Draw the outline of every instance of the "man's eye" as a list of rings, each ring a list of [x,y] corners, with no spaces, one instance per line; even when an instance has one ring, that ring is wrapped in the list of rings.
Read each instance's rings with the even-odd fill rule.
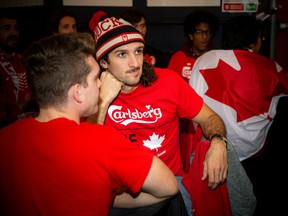
[[[142,54],[143,52],[142,48],[141,50],[137,50],[136,53],[137,54]]]
[[[124,57],[126,55],[124,54],[126,53],[122,52],[117,55],[120,57]]]

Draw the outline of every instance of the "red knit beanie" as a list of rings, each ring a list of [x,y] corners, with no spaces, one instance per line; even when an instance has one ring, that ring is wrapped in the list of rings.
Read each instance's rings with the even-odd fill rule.
[[[108,16],[106,12],[102,11],[98,11],[94,13],[91,18],[89,22],[89,27],[92,32],[93,32],[98,23],[102,17],[104,17]]]
[[[94,36],[96,43],[96,56],[97,60],[101,60],[103,56],[104,56],[114,49],[122,45],[127,44],[133,42],[140,42],[144,43],[144,40],[139,31],[135,28],[128,22],[120,18],[110,17],[111,18],[107,18],[102,21],[98,22],[98,23],[94,30]]]

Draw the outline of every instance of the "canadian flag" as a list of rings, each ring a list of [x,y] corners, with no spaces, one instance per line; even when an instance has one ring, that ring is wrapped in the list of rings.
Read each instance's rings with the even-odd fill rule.
[[[288,77],[286,72],[275,62],[259,54],[244,50],[213,50],[206,53],[197,59],[193,67],[190,80],[190,84],[195,90],[213,110],[219,114],[225,123],[227,131],[227,137],[233,144],[240,160],[243,160],[258,152],[262,147],[265,141],[268,130],[276,113],[276,108],[278,101],[281,96],[288,96]]]

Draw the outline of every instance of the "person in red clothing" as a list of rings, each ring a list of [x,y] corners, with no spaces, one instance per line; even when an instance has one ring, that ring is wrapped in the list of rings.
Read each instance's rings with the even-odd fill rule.
[[[181,76],[188,82],[191,75],[191,73],[194,63],[199,56],[211,49],[212,45],[212,40],[216,33],[219,25],[218,18],[213,14],[205,11],[197,10],[188,14],[185,18],[183,23],[184,33],[187,39],[182,48],[174,53],[169,61],[168,68],[177,72]]]
[[[101,82],[99,78],[100,68],[94,57],[95,53],[95,43],[92,36],[87,33],[69,33],[65,34],[58,34],[33,43],[25,52],[23,60],[28,72],[29,79],[36,96],[40,109],[39,115],[35,118],[31,117],[19,120],[0,130],[0,215],[12,216],[17,215],[30,216],[43,215],[56,216],[61,215],[78,216],[92,215],[107,216],[115,198],[114,206],[121,207],[139,207],[153,204],[178,194],[178,187],[175,177],[168,167],[159,159],[151,154],[133,145],[118,132],[114,129],[101,125],[80,122],[80,117],[88,116],[98,111],[98,99]],[[127,191],[127,193],[117,195],[121,191]],[[152,198],[146,203],[147,196]]]
[[[31,94],[26,75],[26,71],[21,61],[22,57],[21,54],[17,53],[16,51],[18,47],[19,35],[18,23],[16,19],[13,15],[6,13],[1,13],[0,16],[0,128],[1,128],[17,120],[18,115],[28,110],[28,105],[31,100]]]
[[[263,33],[262,29],[263,23],[258,20],[252,15],[242,15],[229,19],[223,26],[222,31],[222,46],[223,50],[212,50],[207,52],[197,59],[194,65],[190,81],[190,84],[203,98],[223,119],[227,128],[227,137],[232,143],[239,158],[252,182],[257,200],[257,205],[254,215],[285,215],[285,207],[287,213],[287,199],[283,200],[287,193],[287,189],[278,183],[280,178],[282,182],[287,182],[287,176],[282,171],[286,169],[286,159],[287,145],[282,142],[286,139],[287,127],[283,126],[287,123],[288,79],[288,73],[276,62],[260,54]],[[281,113],[281,104],[283,110],[287,110]],[[286,103],[286,107],[282,105]]]
[[[94,115],[88,118],[87,121],[99,123],[114,127],[119,131],[136,146],[138,146],[152,153],[161,159],[172,171],[178,179],[179,189],[184,199],[188,214],[192,215],[191,199],[181,182],[184,172],[180,155],[179,140],[179,117],[190,119],[200,124],[207,139],[211,140],[211,145],[207,153],[204,162],[204,170],[201,169],[202,180],[209,179],[204,188],[208,188],[214,189],[224,182],[227,176],[227,155],[225,138],[226,132],[223,122],[215,112],[211,110],[187,83],[173,71],[167,69],[155,68],[150,64],[144,60],[145,41],[139,32],[128,22],[120,18],[110,17],[98,23],[94,31],[94,35],[96,43],[96,57],[100,64],[103,70],[101,77],[102,85],[100,89],[99,111]]]

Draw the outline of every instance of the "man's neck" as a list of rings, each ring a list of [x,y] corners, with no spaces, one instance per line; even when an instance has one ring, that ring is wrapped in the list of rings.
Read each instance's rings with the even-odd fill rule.
[[[135,86],[132,86],[124,85],[121,90],[121,93],[126,94],[133,92],[136,88],[137,90],[137,88],[139,85],[139,84]]]
[[[209,49],[205,50],[198,50],[192,47],[191,50],[193,56],[198,57],[207,52],[208,50]]]
[[[35,119],[40,122],[46,122],[59,118],[65,118],[74,121],[78,124],[80,124],[80,117],[75,114],[76,113],[67,112],[61,108],[40,108],[39,114]]]

